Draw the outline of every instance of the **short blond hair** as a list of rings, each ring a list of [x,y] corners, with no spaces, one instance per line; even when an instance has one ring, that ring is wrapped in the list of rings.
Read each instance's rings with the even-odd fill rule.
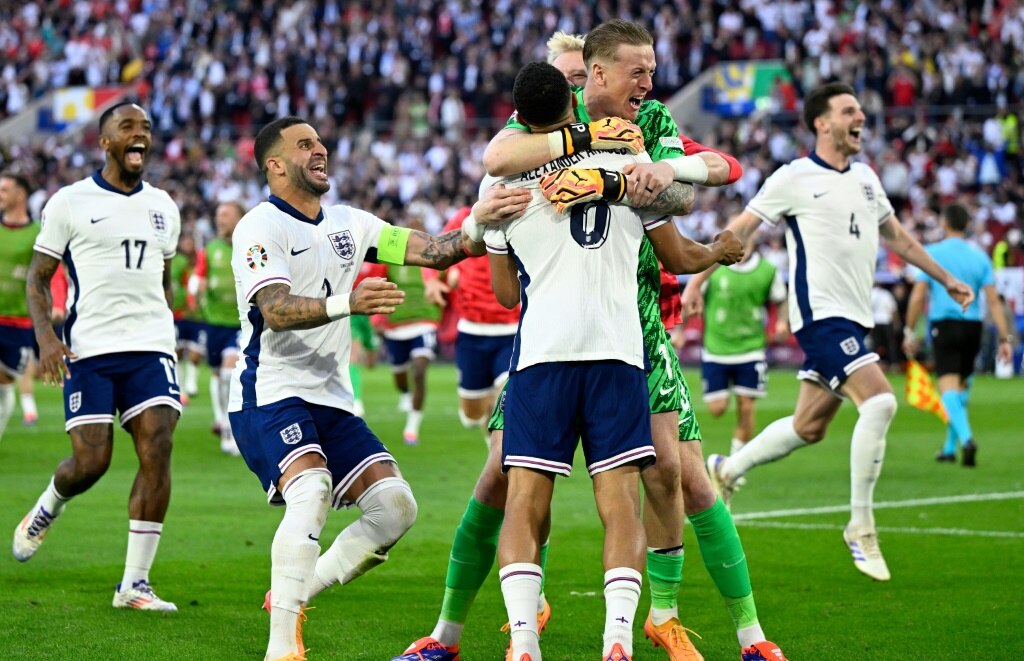
[[[654,42],[653,38],[649,31],[640,24],[620,19],[612,19],[602,23],[590,31],[585,38],[585,46],[583,52],[584,59],[588,69],[596,59],[616,62],[619,47],[623,45],[632,46],[653,46]]]
[[[582,52],[584,48],[584,38],[580,35],[557,31],[547,42],[547,62],[550,64],[563,54],[571,52]]]

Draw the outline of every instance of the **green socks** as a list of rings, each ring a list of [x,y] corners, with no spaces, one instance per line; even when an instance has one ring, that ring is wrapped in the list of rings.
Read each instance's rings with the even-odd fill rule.
[[[493,566],[496,557],[498,538],[505,512],[478,502],[475,498],[471,498],[456,532],[451,551],[446,578],[446,587],[441,610],[441,619],[451,622],[464,623],[475,598]]]
[[[697,538],[705,566],[724,599],[737,629],[757,624],[757,617],[745,555],[732,517],[719,498],[708,510],[688,516]]]
[[[547,540],[540,546],[539,553],[539,564],[542,570],[541,583],[541,595],[543,595],[546,578],[546,565],[548,556],[549,544],[549,540]]]
[[[652,618],[656,619],[655,624],[661,624],[666,619],[677,615],[677,606],[678,592],[682,577],[682,572],[684,559],[682,546],[672,549],[668,549],[657,552],[649,547],[646,557],[646,571],[651,589],[652,601]],[[662,617],[653,618],[656,613]]]
[[[350,373],[350,377],[353,389],[354,399],[357,400],[362,400],[363,370],[361,365],[350,363],[349,369]]]

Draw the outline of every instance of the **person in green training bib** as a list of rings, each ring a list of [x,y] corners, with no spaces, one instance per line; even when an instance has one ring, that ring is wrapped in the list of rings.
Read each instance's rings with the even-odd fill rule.
[[[659,310],[660,277],[658,263],[648,239],[641,244],[638,297],[648,361],[655,369],[649,374],[653,438],[658,461],[642,474],[645,489],[644,522],[648,545],[647,574],[652,587],[652,609],[644,628],[645,634],[668,652],[670,660],[700,658],[679,619],[677,600],[683,565],[682,528],[684,512],[694,527],[704,564],[725,600],[745,659],[779,659],[783,653],[766,638],[758,620],[744,552],[731,515],[714,491],[706,473],[699,441],[701,436],[677,358],[661,320]],[[665,104],[644,98],[651,91],[655,62],[652,35],[637,23],[617,19],[604,22],[586,35],[583,56],[589,75],[586,85],[575,92],[575,112],[578,123],[554,133],[533,135],[514,115],[486,149],[483,158],[487,173],[498,176],[530,171],[555,160],[551,167],[571,167],[584,149],[623,148],[620,137],[629,131],[633,121],[643,134],[644,145],[654,163],[629,165],[622,172],[628,176],[626,195],[633,206],[643,207],[651,203],[675,181],[718,186],[736,180],[738,164],[732,159],[683,138]]]
[[[731,451],[736,452],[752,438],[755,427],[755,408],[757,399],[765,397],[767,380],[765,313],[765,305],[772,302],[778,306],[775,337],[783,337],[788,334],[785,285],[776,268],[750,247],[743,262],[715,270],[703,288],[707,323],[704,330],[702,360],[703,398],[712,416],[719,417],[727,410],[730,392],[736,396],[737,422],[731,443]]]
[[[15,380],[27,370],[37,351],[26,299],[26,274],[33,252],[33,246],[41,226],[33,222],[28,212],[27,199],[31,192],[28,180],[20,174],[5,173],[0,176],[0,286],[0,439],[15,410]]]
[[[231,238],[235,227],[247,211],[239,202],[231,201],[218,204],[215,213],[216,236],[207,243],[197,260],[198,299],[204,322],[203,330],[200,336],[207,363],[211,369],[210,392],[215,422],[220,431],[220,450],[226,454],[240,456],[227,416],[231,372],[236,367],[239,351],[239,336],[241,327],[236,299],[235,283],[231,265],[232,251]]]
[[[407,413],[406,423],[403,431],[403,440],[408,446],[419,443],[419,434],[426,394],[426,378],[428,367],[435,357],[437,329],[441,319],[442,309],[426,298],[422,271],[419,267],[387,265],[381,267],[387,280],[396,284],[406,295],[404,303],[393,312],[380,320],[379,325],[391,364],[396,386],[400,394],[399,409]]]

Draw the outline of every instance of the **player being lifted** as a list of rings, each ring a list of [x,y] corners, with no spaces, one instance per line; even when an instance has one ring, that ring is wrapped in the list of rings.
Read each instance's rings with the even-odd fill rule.
[[[180,226],[179,211],[169,195],[141,180],[151,138],[151,121],[140,106],[126,102],[104,111],[99,119],[100,145],[105,151],[105,166],[86,178],[59,190],[46,204],[27,283],[28,304],[39,348],[42,381],[63,387],[66,424],[74,453],[60,463],[49,485],[15,531],[12,551],[17,559],[25,562],[37,552],[45,536],[70,499],[88,490],[107,470],[112,456],[114,414],[120,412],[120,423],[132,437],[140,465],[129,499],[129,532],[125,572],[112,600],[114,607],[174,612],[176,606],[155,596],[149,584],[149,571],[157,550],[170,495],[170,459],[173,433],[181,408],[175,374],[175,338],[171,305],[170,262],[176,251]],[[70,304],[61,342],[51,326],[50,280],[62,260],[69,276]]]
[[[606,614],[603,659],[628,659],[632,653],[632,622],[639,597],[644,550],[639,498],[639,472],[653,461],[644,364],[644,346],[637,299],[637,271],[641,238],[646,228],[659,255],[673,268],[682,271],[693,261],[694,244],[684,241],[663,211],[647,215],[644,223],[635,211],[606,202],[623,200],[626,179],[616,171],[584,169],[586,165],[609,165],[612,169],[649,160],[634,129],[630,152],[581,152],[574,170],[537,169],[505,180],[519,186],[540,186],[556,207],[532,207],[524,218],[487,231],[495,294],[508,307],[527,299],[517,336],[505,402],[507,421],[501,465],[508,471],[507,521],[499,542],[500,575],[511,628],[511,658],[519,661],[540,659],[536,610],[540,595],[541,569],[537,562],[544,531],[549,525],[549,506],[555,475],[568,475],[578,437],[582,442],[606,534],[604,551]],[[518,74],[513,95],[519,116],[538,132],[559,130],[574,118],[569,86],[558,70],[548,64],[533,63]],[[692,186],[677,185],[664,195],[670,208],[688,210],[692,204]],[[578,186],[579,179],[596,178],[598,188]],[[734,251],[728,262],[740,257],[743,249],[733,240]],[[695,246],[705,261],[715,251]]]
[[[843,533],[857,569],[879,581],[889,580],[890,574],[879,547],[872,505],[874,488],[880,475],[889,425],[896,413],[897,401],[874,353],[867,350],[863,340],[873,321],[870,299],[880,234],[893,251],[943,284],[957,304],[965,306],[974,298],[970,289],[939,266],[901,226],[875,172],[867,165],[851,160],[860,150],[865,116],[852,88],[844,83],[830,83],[812,90],[804,102],[804,123],[816,136],[814,152],[777,169],[729,227],[748,242],[762,222],[773,224],[785,218],[789,259],[789,323],[806,357],[798,376],[802,383],[793,415],[773,422],[733,456],[709,455],[707,469],[723,496],[729,498],[739,478],[756,466],[773,461],[822,440],[844,398],[850,398],[859,409],[851,440],[851,518]],[[686,285],[683,307],[691,314],[701,311],[700,288],[707,274],[698,274]]]
[[[255,138],[256,164],[267,175],[271,196],[241,219],[232,237],[238,308],[242,324],[242,355],[232,377],[229,417],[241,454],[266,491],[269,502],[286,508],[271,547],[270,633],[266,659],[305,660],[301,636],[302,608],[307,600],[335,583],[348,583],[387,559],[389,550],[411,526],[417,514],[416,502],[394,459],[361,418],[352,414],[353,398],[348,369],[351,314],[388,314],[402,302],[403,295],[394,284],[369,277],[353,288],[363,260],[446,268],[466,257],[466,246],[458,231],[438,237],[391,226],[365,211],[342,205],[322,207],[320,197],[329,190],[327,151],[313,127],[297,117],[284,117],[266,125]],[[363,515],[343,530],[321,556],[319,540],[331,504],[336,508],[355,504]]]
[[[660,268],[648,240],[641,245],[638,298],[648,359],[653,368],[648,379],[654,444],[659,455],[656,465],[644,473],[644,521],[648,544],[647,572],[652,588],[652,610],[644,628],[646,635],[667,651],[671,659],[700,658],[679,621],[677,599],[683,564],[682,531],[684,511],[694,528],[704,564],[723,597],[736,628],[738,641],[745,659],[779,658],[778,648],[767,641],[759,623],[742,545],[729,512],[715,493],[706,474],[700,443],[701,433],[690,403],[689,390],[659,314]],[[515,117],[491,142],[483,157],[489,175],[507,175],[540,167],[552,159],[578,154],[584,147],[598,145],[621,130],[627,120],[638,124],[653,164],[629,164],[622,171],[630,176],[627,194],[632,205],[645,208],[674,181],[719,186],[737,179],[741,168],[735,160],[682,137],[667,108],[662,103],[644,98],[651,90],[655,63],[652,35],[639,24],[616,19],[600,24],[585,36],[584,58],[589,74],[585,87],[575,93],[575,117],[579,123],[559,132],[532,135]]]

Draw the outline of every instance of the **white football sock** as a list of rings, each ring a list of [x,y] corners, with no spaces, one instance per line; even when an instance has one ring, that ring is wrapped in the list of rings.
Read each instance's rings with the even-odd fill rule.
[[[317,562],[309,594],[310,598],[336,583],[347,584],[388,559],[388,551],[414,523],[417,512],[417,505],[408,483],[399,477],[383,478],[371,485],[355,502],[364,515],[343,530],[332,545]]]
[[[222,439],[227,440],[233,440],[233,436],[227,414],[230,396],[231,374],[231,370],[221,368],[217,393],[219,401],[221,415],[218,419],[221,423],[222,435]]]
[[[738,452],[744,447],[745,443],[736,438],[732,438],[730,446],[730,455],[734,455]]]
[[[741,647],[748,647],[760,642],[767,640],[767,639],[759,623],[754,624],[746,627],[737,628],[737,637]]]
[[[407,413],[407,418],[403,434],[412,434],[418,436],[421,423],[422,421],[423,411],[411,410]]]
[[[633,638],[632,629],[641,592],[642,580],[641,574],[632,568],[618,567],[606,570],[604,592],[606,604],[606,616],[604,632],[604,647],[603,656],[609,655],[614,644],[619,643],[627,654],[632,655],[633,647]]]
[[[884,457],[887,431],[896,413],[897,403],[895,396],[890,393],[884,393],[868,398],[858,408],[859,416],[853,431],[850,454],[851,477],[851,517],[850,524],[852,528],[874,530],[875,524],[872,510],[874,489],[880,474]]]
[[[537,612],[536,608],[540,594],[542,573],[540,566],[532,563],[512,563],[500,569],[499,578],[511,628],[512,658],[517,660],[524,654],[530,654],[535,661],[540,659],[539,636],[537,628]]]
[[[15,386],[12,382],[11,384],[0,384],[0,437],[2,437],[7,424],[15,409]]]
[[[225,410],[221,402],[220,392],[221,388],[221,379],[219,375],[215,373],[211,373],[209,380],[209,392],[214,420],[216,423],[223,425],[224,412]]]
[[[51,476],[51,480],[47,487],[38,499],[36,505],[44,508],[52,517],[56,518],[64,509],[70,498],[62,495],[58,492],[55,486],[55,478]]]
[[[434,629],[429,636],[447,647],[451,647],[458,644],[461,639],[461,636],[464,629],[464,624],[439,619]]]
[[[138,520],[130,520],[125,568],[121,584],[122,588],[126,589],[131,587],[137,582],[141,580],[149,581],[149,572],[154,560],[158,547],[163,527],[162,523]]]
[[[183,367],[183,386],[186,393],[191,396],[197,394],[198,389],[197,382],[197,376],[198,370],[196,365],[185,357],[181,363]]]
[[[320,548],[317,542],[325,523],[331,497],[331,474],[326,468],[307,469],[289,481],[282,493],[286,503],[285,513],[275,535],[272,545],[270,637],[266,658],[276,659],[297,651],[296,624],[302,606],[307,600],[313,574]]]
[[[767,426],[763,431],[748,442],[736,453],[725,459],[722,465],[722,472],[728,479],[737,479],[754,467],[780,459],[793,451],[809,445],[798,436],[793,426],[793,415],[775,421]]]
[[[28,417],[38,417],[38,412],[35,398],[33,393],[24,393],[20,395],[20,400],[23,416]]]

